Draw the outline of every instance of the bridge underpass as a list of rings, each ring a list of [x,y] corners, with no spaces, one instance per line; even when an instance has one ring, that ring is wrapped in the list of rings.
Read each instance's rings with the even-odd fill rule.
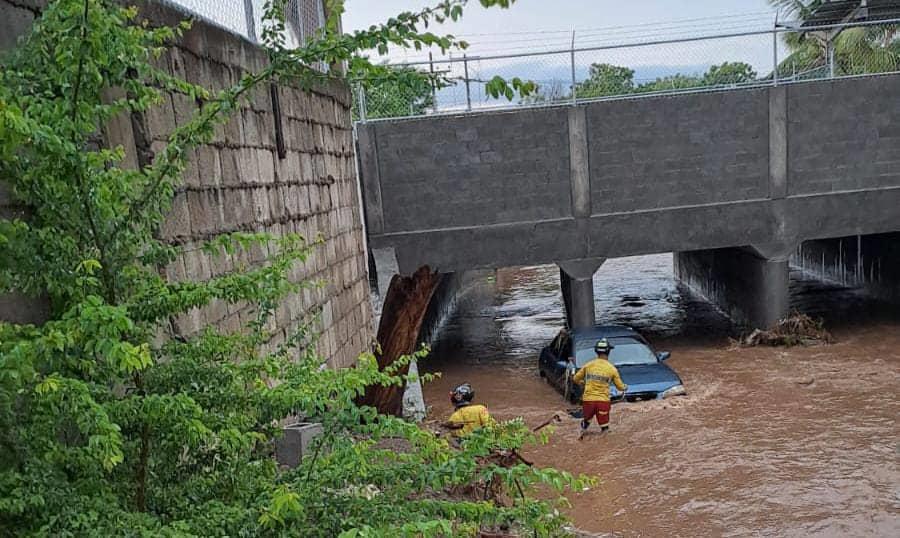
[[[676,251],[676,275],[715,302],[738,321],[765,327],[787,313],[788,259],[804,241],[900,232],[900,75],[886,75],[707,93],[604,101],[577,105],[363,123],[358,125],[358,151],[369,242],[380,278],[399,272],[408,275],[424,264],[443,272],[550,263],[558,263],[571,324],[584,325],[594,322],[591,277],[607,258]]]

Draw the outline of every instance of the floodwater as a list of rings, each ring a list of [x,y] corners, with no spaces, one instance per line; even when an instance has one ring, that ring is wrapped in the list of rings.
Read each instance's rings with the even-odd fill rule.
[[[792,274],[791,306],[824,319],[838,340],[835,344],[802,348],[733,348],[727,338],[738,331],[717,310],[674,283],[670,254],[607,261],[594,280],[599,321],[631,325],[648,336],[656,349],[673,352],[669,364],[682,376],[689,395],[668,400],[613,405],[611,433],[577,440],[578,420],[567,417],[553,432],[547,445],[530,448],[525,456],[536,463],[599,477],[598,486],[569,496],[573,508],[567,510],[578,529],[606,536],[900,536],[900,323],[898,314],[855,291],[819,283],[801,274]],[[534,267],[499,271],[495,278],[486,276],[469,289],[435,341],[433,354],[420,367],[426,371],[442,371],[442,377],[424,388],[433,415],[449,414],[448,391],[459,382],[472,382],[479,400],[499,419],[521,416],[533,427],[568,407],[558,392],[537,378],[536,355],[563,324],[556,267]]]

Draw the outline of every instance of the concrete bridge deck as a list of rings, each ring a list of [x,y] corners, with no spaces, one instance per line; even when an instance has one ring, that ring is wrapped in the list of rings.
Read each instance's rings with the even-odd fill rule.
[[[683,252],[735,248],[752,255],[743,264],[763,264],[745,274],[736,268],[712,271],[713,258],[684,255],[676,265],[686,281],[697,280],[697,271],[710,273],[703,278],[739,279],[723,287],[738,317],[758,326],[773,321],[787,309],[780,288],[786,285],[787,257],[804,240],[900,231],[900,74],[793,84],[785,86],[599,102],[567,106],[358,124],[358,151],[369,242],[379,261],[394,255],[399,272],[409,273],[425,263],[445,273],[473,268],[558,263],[574,281],[573,300],[587,293],[584,282],[606,258],[661,252]],[[728,290],[755,290],[752,297],[737,297]]]

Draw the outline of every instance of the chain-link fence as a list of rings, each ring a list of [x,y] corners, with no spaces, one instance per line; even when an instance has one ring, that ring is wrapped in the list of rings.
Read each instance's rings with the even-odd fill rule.
[[[265,23],[263,19],[266,7],[266,0],[162,0],[179,8],[193,16],[242,36],[253,42],[260,42],[262,30]],[[324,0],[288,0],[284,6],[287,31],[286,39],[289,45],[296,46],[313,36],[317,30],[323,27],[326,21],[325,4]]]
[[[395,64],[397,69],[413,69],[423,73],[440,75],[442,80],[409,87],[378,81],[361,81],[354,86],[356,99],[355,112],[357,119],[366,120],[526,106],[538,106],[579,101],[784,84],[804,80],[900,72],[900,18],[882,21],[804,27],[801,23],[777,25],[769,29],[624,44],[614,44],[524,53],[459,57]],[[509,81],[515,77],[537,83],[538,91],[524,98],[492,98],[486,91],[486,83],[496,76]]]

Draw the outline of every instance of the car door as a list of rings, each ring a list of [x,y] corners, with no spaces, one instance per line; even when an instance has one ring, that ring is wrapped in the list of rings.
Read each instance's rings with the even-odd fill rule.
[[[561,388],[565,387],[568,366],[568,358],[573,355],[572,342],[571,338],[567,338],[563,343],[554,363],[553,368],[552,378],[555,384]]]
[[[543,348],[539,356],[539,369],[542,374],[546,376],[549,375],[557,359],[552,343],[551,344]]]

